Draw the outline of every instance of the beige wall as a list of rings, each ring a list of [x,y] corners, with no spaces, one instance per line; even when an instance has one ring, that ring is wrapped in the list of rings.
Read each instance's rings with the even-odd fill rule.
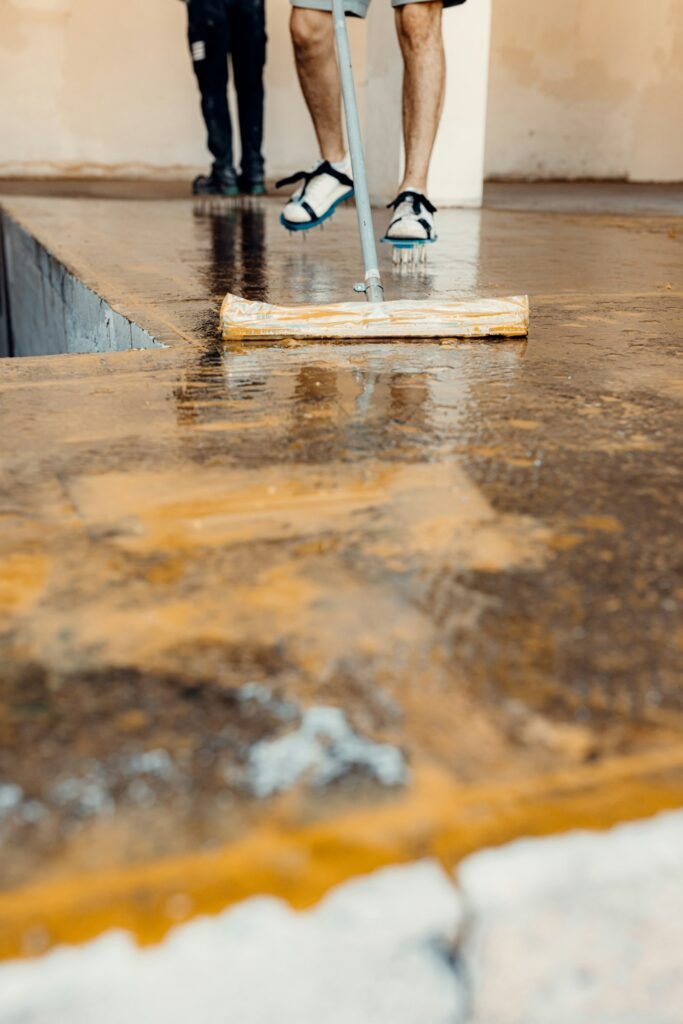
[[[486,164],[488,174],[520,177],[605,176],[650,180],[683,180],[683,2],[676,0],[493,0],[493,31]],[[0,174],[23,173],[184,173],[207,162],[196,91],[185,43],[185,10],[179,0],[0,0]],[[291,170],[314,156],[313,137],[297,90],[287,32],[288,0],[267,0],[269,29],[267,152],[271,175]],[[365,40],[362,24],[352,24],[355,59],[362,78]]]
[[[683,180],[683,3],[679,0],[507,0],[494,0],[486,168],[489,175],[519,177],[613,177],[637,180]]]
[[[208,163],[196,86],[186,43],[186,9],[178,0],[0,0],[0,175],[31,173],[164,173],[172,177]],[[315,155],[314,138],[297,87],[287,28],[289,0],[268,0],[269,59],[267,73],[266,139],[270,173],[276,175],[295,169]],[[359,66],[364,64],[365,36],[360,23],[351,25],[352,47]]]
[[[201,156],[202,132],[196,116],[196,99],[188,59],[183,48],[184,9],[176,0],[0,0],[0,165],[4,172],[31,170],[88,170],[104,164],[120,170],[129,165],[167,165],[193,163]]]

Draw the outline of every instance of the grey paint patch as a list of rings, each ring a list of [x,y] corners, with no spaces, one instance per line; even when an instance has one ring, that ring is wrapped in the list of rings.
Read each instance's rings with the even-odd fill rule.
[[[0,826],[11,819],[16,819],[21,823],[32,825],[37,823],[43,819],[47,812],[45,806],[36,800],[26,799],[22,788],[14,783],[0,783]]]
[[[277,698],[269,688],[258,682],[249,682],[242,685],[237,692],[237,697],[241,704],[249,706],[253,704],[266,709],[281,720],[293,720],[297,715],[297,708],[293,703]]]
[[[50,795],[52,800],[57,807],[69,809],[83,817],[112,813],[115,805],[113,800],[107,790],[106,783],[102,781],[93,774],[86,779],[68,778],[60,781],[53,788]]]
[[[169,753],[162,749],[155,749],[130,756],[123,766],[125,773],[133,775],[147,774],[158,777],[166,781],[170,781],[176,773],[175,765]]]
[[[111,759],[106,763],[89,762],[83,774],[58,777],[51,786],[43,802],[26,796],[20,786],[11,782],[0,783],[0,830],[3,840],[13,828],[38,824],[48,815],[58,809],[79,820],[113,814],[119,802],[125,797],[137,805],[150,807],[159,799],[159,791],[184,781],[170,754],[164,749],[153,749],[118,758]]]
[[[31,356],[56,354],[109,352],[162,347],[150,334],[113,309],[108,303],[80,281],[33,237],[1,210],[2,230],[0,234],[3,288],[0,297],[0,355]]]
[[[23,799],[23,791],[18,785],[11,783],[4,783],[0,785],[0,821],[4,817],[12,813],[21,806]]]
[[[255,795],[263,798],[288,789],[305,778],[312,786],[323,786],[336,780],[356,768],[367,770],[376,781],[388,786],[397,786],[406,783],[407,771],[404,756],[397,748],[387,744],[378,744],[354,733],[341,710],[331,707],[313,707],[304,712],[300,725],[296,730],[274,740],[264,740],[254,745],[250,751],[247,772],[248,786]]]

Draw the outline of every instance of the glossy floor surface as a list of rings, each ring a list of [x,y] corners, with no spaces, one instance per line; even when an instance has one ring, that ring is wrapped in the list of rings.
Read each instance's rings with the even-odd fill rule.
[[[164,350],[6,360],[0,366],[0,713],[1,955],[37,951],[57,940],[84,938],[117,923],[152,941],[174,921],[263,890],[308,904],[335,882],[371,867],[432,853],[451,865],[466,852],[513,836],[616,821],[683,804],[683,527],[683,219],[670,196],[636,216],[605,192],[571,213],[560,200],[529,212],[518,195],[483,211],[443,211],[429,264],[414,272],[395,272],[383,253],[388,298],[530,294],[531,328],[528,341],[244,346],[219,343],[216,313],[225,290],[275,302],[344,300],[360,275],[353,209],[310,238],[290,238],[278,225],[278,202],[198,204],[183,200],[5,196],[2,207],[109,304],[168,346]]]

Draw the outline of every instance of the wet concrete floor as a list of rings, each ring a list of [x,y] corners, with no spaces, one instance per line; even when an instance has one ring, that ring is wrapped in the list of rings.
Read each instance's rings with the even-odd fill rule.
[[[4,360],[0,366],[0,770],[0,955],[39,951],[54,941],[82,939],[117,923],[152,941],[175,921],[259,891],[276,892],[302,906],[347,876],[382,864],[434,853],[450,866],[468,851],[519,835],[606,824],[683,803],[683,528],[683,219],[667,207],[647,216],[542,210],[443,211],[431,261],[416,274],[394,273],[384,253],[388,298],[530,293],[531,329],[528,341],[222,347],[217,335],[217,308],[226,289],[273,302],[347,299],[360,271],[353,209],[343,210],[323,233],[291,240],[278,225],[278,202],[197,206],[187,200],[14,197],[2,206],[113,307],[168,346],[159,351]],[[317,733],[305,713],[323,708]],[[301,734],[300,747],[277,742]]]

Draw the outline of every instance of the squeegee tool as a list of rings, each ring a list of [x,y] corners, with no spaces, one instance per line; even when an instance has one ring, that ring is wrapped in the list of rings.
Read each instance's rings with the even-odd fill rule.
[[[221,311],[221,323],[224,340],[328,339],[389,338],[519,337],[528,334],[529,308],[527,296],[496,298],[414,300],[383,301],[384,292],[377,257],[368,187],[343,0],[332,0],[336,45],[353,173],[356,208],[365,275],[363,282],[355,286],[355,290],[365,294],[365,301],[320,305],[285,306],[247,300],[228,293],[224,299]]]

